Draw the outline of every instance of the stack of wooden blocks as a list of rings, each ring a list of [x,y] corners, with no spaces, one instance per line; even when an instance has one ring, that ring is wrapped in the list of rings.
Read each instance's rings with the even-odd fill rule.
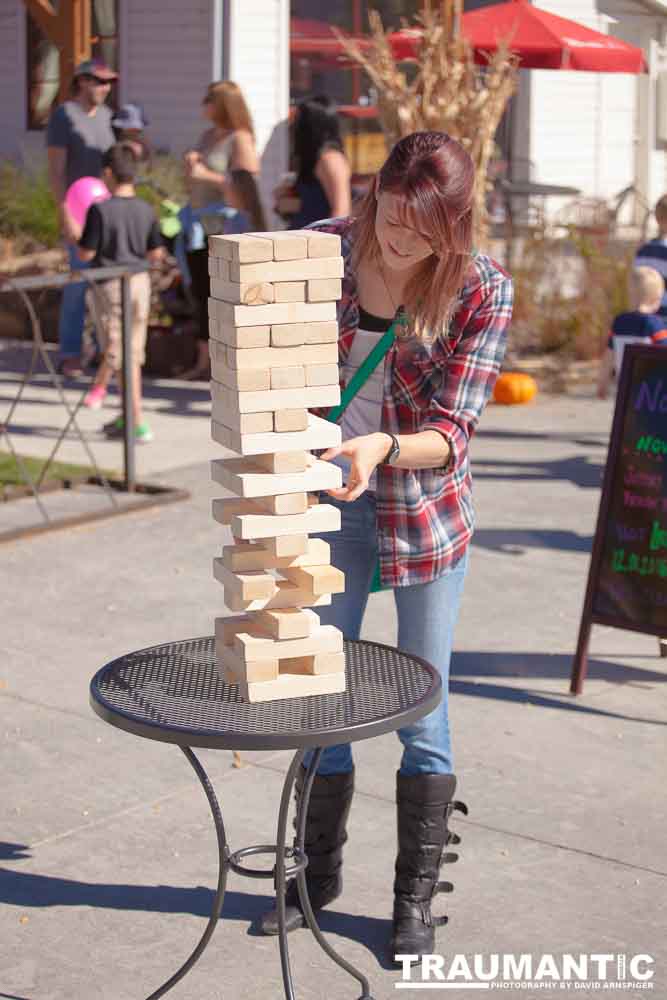
[[[331,603],[332,594],[344,591],[344,575],[330,564],[329,544],[308,534],[340,529],[340,516],[336,507],[319,501],[313,493],[342,485],[340,468],[316,458],[310,452],[340,444],[339,427],[308,412],[308,408],[330,407],[340,402],[337,338],[336,299],[340,298],[343,266],[338,236],[308,231],[212,236],[209,241],[211,288],[209,311],[213,440],[236,454],[212,461],[212,478],[235,496],[213,501],[213,516],[219,523],[230,525],[234,541],[214,562],[214,575],[224,585],[225,605],[241,615],[215,619],[217,664],[227,682],[239,685],[241,696],[252,702],[345,690],[343,635],[335,626],[322,626],[314,608]]]

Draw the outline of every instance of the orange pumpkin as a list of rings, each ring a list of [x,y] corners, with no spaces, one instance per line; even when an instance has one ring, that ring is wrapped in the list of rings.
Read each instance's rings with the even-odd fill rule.
[[[496,403],[512,405],[530,402],[537,395],[537,384],[531,375],[514,371],[500,374],[495,384],[493,398]]]

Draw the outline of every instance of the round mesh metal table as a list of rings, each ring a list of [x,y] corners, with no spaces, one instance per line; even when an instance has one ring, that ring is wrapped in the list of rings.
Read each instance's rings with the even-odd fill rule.
[[[221,912],[228,870],[254,878],[269,878],[274,881],[279,932],[278,937],[286,1000],[295,1000],[285,925],[285,894],[287,877],[295,877],[305,921],[323,950],[361,985],[361,1000],[372,1000],[367,979],[334,950],[321,933],[308,899],[305,870],[308,862],[304,847],[308,800],[323,747],[366,739],[408,726],[436,708],[442,697],[440,674],[424,661],[391,647],[366,641],[346,641],[346,692],[252,704],[242,701],[237,686],[224,683],[215,666],[214,637],[202,637],[160,645],[124,655],[99,670],[91,680],[90,699],[93,710],[106,722],[141,737],[178,745],[193,767],[207,797],[215,826],[219,852],[218,884],[209,921],[200,942],[176,973],[146,999],[155,1000],[165,994],[189,971],[207,946]],[[222,814],[213,787],[192,747],[243,750],[295,749],[282,789],[275,845],[259,845],[232,852],[227,843]],[[306,768],[304,787],[298,799],[293,844],[288,847],[286,833],[290,799],[300,767]],[[249,868],[245,859],[262,854],[276,856],[272,868]]]

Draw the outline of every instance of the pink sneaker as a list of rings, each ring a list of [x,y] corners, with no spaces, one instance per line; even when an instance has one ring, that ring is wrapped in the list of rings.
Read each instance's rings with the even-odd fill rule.
[[[83,402],[84,406],[94,410],[100,409],[107,394],[106,388],[101,385],[96,385],[85,395]]]

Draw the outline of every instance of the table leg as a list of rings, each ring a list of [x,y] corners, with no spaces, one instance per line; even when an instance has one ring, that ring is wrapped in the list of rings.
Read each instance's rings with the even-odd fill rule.
[[[362,993],[358,1000],[373,1000],[368,981],[359,971],[336,952],[322,934],[313,911],[308,894],[306,875],[306,869],[300,869],[296,877],[300,903],[307,925],[319,945],[330,958],[350,975],[360,983]],[[295,848],[299,851],[304,851],[307,812],[310,795],[322,751],[321,748],[315,751],[308,767],[302,795],[297,806]],[[292,785],[305,756],[305,751],[300,751],[294,758],[284,786]],[[284,929],[285,910],[284,891],[281,900],[277,887],[278,899],[277,903],[278,921],[281,935],[285,938],[285,954],[287,949]],[[293,994],[286,991],[287,1000],[292,1000]],[[285,832],[279,828],[279,836]],[[279,843],[278,858],[281,856]]]
[[[187,747],[180,747],[182,751],[193,768],[205,792],[212,814],[217,837],[219,861],[218,883],[208,924],[199,942],[185,963],[160,987],[149,996],[146,1000],[157,1000],[168,992],[194,965],[205,949],[212,935],[219,918],[223,903],[227,879],[229,851],[227,843],[222,815],[218,801],[210,781],[200,762],[191,749]]]

